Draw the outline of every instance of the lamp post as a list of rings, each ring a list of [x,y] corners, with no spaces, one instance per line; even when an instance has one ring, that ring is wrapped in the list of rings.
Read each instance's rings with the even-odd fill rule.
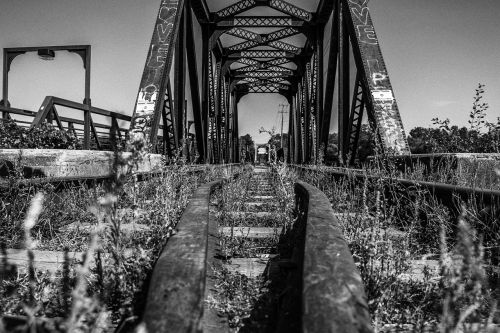
[[[84,149],[90,149],[90,112],[91,108],[90,87],[91,59],[91,45],[70,45],[68,46],[49,46],[29,47],[7,48],[3,48],[3,85],[1,105],[5,107],[10,107],[10,104],[8,100],[8,75],[12,62],[17,56],[30,52],[37,52],[39,57],[43,60],[54,60],[56,51],[66,51],[78,54],[82,58],[85,71],[85,95],[83,103],[87,106],[84,112]],[[8,118],[9,114],[6,112],[2,112],[2,118]]]

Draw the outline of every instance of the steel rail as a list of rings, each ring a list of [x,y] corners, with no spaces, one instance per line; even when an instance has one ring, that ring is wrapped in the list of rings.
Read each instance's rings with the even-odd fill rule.
[[[304,182],[297,182],[295,186],[297,205],[305,214],[290,231],[298,236],[292,260],[296,267],[288,276],[286,291],[283,295],[283,304],[298,306],[300,315],[296,318],[290,318],[290,309],[286,306],[281,307],[278,319],[278,331],[286,333],[292,322],[301,321],[302,332],[372,332],[363,284],[350,251],[326,196],[318,189]],[[207,287],[207,271],[212,264],[213,250],[210,245],[217,222],[209,218],[209,199],[212,191],[223,184],[218,180],[199,187],[184,212],[178,225],[177,233],[170,238],[155,265],[147,296],[143,319],[146,329],[150,332],[198,332],[203,330],[204,325],[212,326],[204,321],[204,297]]]
[[[105,176],[75,176],[53,177],[42,177],[24,178],[20,179],[12,176],[8,177],[0,176],[0,190],[4,190],[12,188],[19,188],[33,186],[41,186],[47,184],[51,184],[55,186],[55,191],[63,190],[64,189],[71,185],[78,185],[85,184],[88,186],[94,186],[113,179],[113,173]],[[137,181],[143,181],[151,178],[160,177],[170,169],[178,167],[179,166],[165,166],[165,169],[159,171],[157,170],[149,172],[134,172],[130,175],[135,176]],[[191,165],[187,167],[187,173],[199,173],[207,170],[210,167],[207,165]],[[226,165],[210,166],[213,167],[226,169],[228,173],[232,173],[234,168],[240,166],[239,164],[224,164]],[[0,159],[0,168],[6,168],[5,164],[2,165]],[[0,169],[2,173],[6,170]]]
[[[372,332],[371,322],[362,279],[343,234],[339,222],[334,215],[330,202],[324,193],[314,186],[298,180],[294,185],[296,200],[296,206],[299,212],[299,219],[295,227],[299,235],[295,239],[301,240],[295,246],[292,258],[298,268],[290,273],[292,283],[299,284],[300,288],[292,285],[289,294],[285,295],[284,304],[295,304],[300,300],[301,308],[300,312],[302,332],[318,333],[323,332],[331,333],[336,332],[350,333],[359,332]],[[285,315],[278,324],[281,333],[292,330],[296,320]],[[297,289],[300,294],[292,292]]]
[[[466,201],[472,198],[486,207],[489,206],[500,208],[500,191],[488,189],[462,186],[436,182],[432,182],[398,178],[393,178],[381,175],[365,174],[362,170],[325,167],[319,168],[295,165],[289,166],[302,175],[306,172],[322,172],[331,175],[337,179],[342,178],[351,178],[363,183],[367,179],[371,181],[384,180],[400,185],[406,189],[415,188],[419,188],[427,190],[439,200],[443,204],[452,210],[456,212],[458,208],[455,196],[464,201]]]
[[[203,311],[207,266],[207,257],[209,214],[209,197],[212,190],[217,186],[221,186],[221,179],[201,186],[196,191],[185,210],[177,226],[177,232],[168,241],[154,267],[149,287],[143,320],[148,332],[198,332],[203,315]]]

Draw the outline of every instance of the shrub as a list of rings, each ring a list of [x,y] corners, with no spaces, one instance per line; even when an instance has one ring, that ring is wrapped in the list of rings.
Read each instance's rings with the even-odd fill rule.
[[[44,122],[39,128],[25,128],[17,125],[15,121],[11,119],[3,119],[0,123],[0,133],[3,133],[0,137],[0,148],[7,149],[37,148],[40,149],[80,149],[82,145],[79,139],[72,134],[54,127],[50,124]]]

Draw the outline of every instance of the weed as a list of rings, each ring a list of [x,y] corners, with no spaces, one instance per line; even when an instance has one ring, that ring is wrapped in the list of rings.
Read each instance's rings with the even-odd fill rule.
[[[329,198],[342,226],[343,232],[362,276],[375,329],[383,331],[428,332],[436,331],[449,332],[485,332],[499,322],[500,314],[496,307],[495,297],[498,293],[490,282],[495,281],[493,271],[487,269],[495,253],[486,249],[497,249],[499,240],[497,231],[498,223],[491,215],[481,213],[473,201],[464,203],[463,213],[456,222],[449,210],[444,207],[426,190],[416,187],[409,190],[401,188],[392,180],[397,174],[396,168],[390,167],[385,170],[369,170],[365,174],[377,172],[385,177],[372,181],[367,178],[362,182],[349,178],[336,179],[319,169],[303,174],[302,179],[320,188]]]

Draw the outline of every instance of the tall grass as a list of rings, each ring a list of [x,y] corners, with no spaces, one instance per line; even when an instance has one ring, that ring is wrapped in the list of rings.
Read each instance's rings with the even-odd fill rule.
[[[457,218],[428,192],[420,188],[404,189],[391,179],[391,169],[377,171],[386,177],[361,183],[353,178],[334,179],[328,172],[318,169],[303,175],[301,179],[320,188],[330,199],[334,211],[338,213],[343,232],[359,269],[365,286],[370,310],[376,331],[432,332],[484,332],[497,329],[500,318],[496,302],[499,294],[498,279],[498,251],[500,240],[498,229],[499,221],[488,214],[481,213],[475,204],[464,202],[461,215]]]
[[[155,262],[166,241],[172,235],[191,194],[202,183],[222,176],[222,168],[202,167],[199,172],[192,172],[187,164],[167,166],[160,174],[140,179],[132,172],[143,154],[138,150],[127,159],[117,153],[117,171],[112,181],[92,188],[82,185],[59,191],[52,185],[36,186],[20,188],[15,186],[16,182],[1,194],[0,219],[0,242],[3,248],[24,248],[22,240],[28,240],[30,249],[64,251],[66,259],[62,271],[52,275],[37,269],[35,252],[31,252],[28,273],[3,274],[6,268],[12,267],[7,256],[3,256],[1,268],[4,279],[0,282],[0,316],[8,322],[13,315],[28,318],[17,329],[30,328],[33,332],[42,327],[50,327],[52,332],[101,332],[113,330],[116,326],[122,331],[131,328],[142,314],[148,280]],[[45,199],[43,205],[37,204],[37,222],[23,233],[22,222],[29,214],[30,200],[39,197],[41,192]],[[83,251],[82,262],[70,262],[68,251]],[[145,227],[132,231],[123,232],[124,225],[139,225]],[[69,229],[64,227],[70,223],[78,227]]]

